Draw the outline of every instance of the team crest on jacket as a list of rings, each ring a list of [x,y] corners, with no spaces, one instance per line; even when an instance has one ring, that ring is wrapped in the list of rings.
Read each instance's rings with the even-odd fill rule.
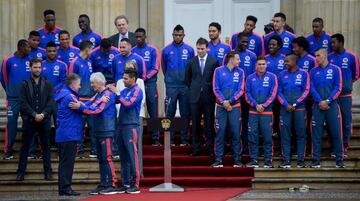
[[[252,39],[249,41],[251,45],[254,45],[255,44],[255,40],[253,39]]]
[[[93,37],[91,37],[90,40],[93,44],[95,42],[95,38]]]
[[[237,72],[235,72],[234,75],[235,77],[239,77],[239,73]]]
[[[42,57],[42,53],[37,53],[37,57],[40,58]]]
[[[112,59],[115,57],[114,54],[109,54],[109,58]]]
[[[327,72],[329,74],[330,74],[334,71],[332,69],[328,69]]]
[[[303,77],[301,76],[303,75],[299,74],[295,77],[299,79]]]
[[[58,71],[60,68],[58,65],[55,65],[54,68],[54,70]]]
[[[145,53],[145,56],[149,56],[150,54],[150,52],[149,51],[145,51],[144,55]]]
[[[30,62],[28,61],[25,62],[26,67],[26,71],[30,71]]]
[[[308,66],[306,65],[309,65],[309,61],[305,61],[304,64],[304,65]]]
[[[342,61],[345,63],[349,62],[348,61],[348,58],[345,57],[345,59],[344,57]]]
[[[328,40],[324,40],[323,43],[325,45],[329,44],[328,43]]]
[[[245,60],[249,61],[251,59],[249,58],[251,57],[247,56],[246,55]]]
[[[267,75],[265,78],[264,76],[264,81],[269,81],[269,77]]]
[[[183,49],[182,53],[184,54],[188,54],[188,50],[187,49]]]
[[[289,42],[289,38],[287,37],[286,37],[284,38],[284,42],[287,42],[285,43]]]
[[[224,48],[219,48],[219,52],[222,53],[224,52]]]
[[[284,64],[284,60],[279,60],[279,64]]]
[[[72,52],[70,52],[69,55],[70,57],[74,57],[76,55]]]

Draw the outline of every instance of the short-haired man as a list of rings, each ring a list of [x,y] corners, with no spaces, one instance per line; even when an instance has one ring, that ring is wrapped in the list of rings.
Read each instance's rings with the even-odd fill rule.
[[[58,93],[54,95],[54,99],[58,106],[58,112],[57,120],[56,135],[55,142],[57,143],[59,159],[58,172],[58,192],[60,196],[76,196],[81,194],[76,192],[71,188],[72,178],[74,167],[75,158],[77,150],[77,145],[83,138],[83,118],[81,113],[76,110],[71,109],[69,106],[69,102],[75,102],[79,101],[78,92],[82,86],[80,86],[81,78],[76,74],[71,74],[66,77],[64,86]]]
[[[114,23],[118,31],[119,32],[109,37],[110,41],[111,39],[112,46],[116,47],[116,48],[120,49],[120,44],[121,40],[125,38],[129,39],[130,43],[132,47],[136,45],[135,33],[128,31],[128,24],[129,22],[126,16],[124,15],[120,15],[115,18]]]
[[[297,57],[297,65],[302,69],[308,72],[310,72],[311,69],[317,66],[316,59],[312,55],[308,53],[309,49],[309,44],[305,37],[301,36],[296,38],[293,41],[293,51],[294,53]]]
[[[318,17],[317,17],[313,19],[312,23],[312,27],[313,33],[307,36],[306,38],[309,43],[309,48],[308,52],[312,55],[315,56],[315,53],[318,48],[322,47],[328,50],[328,54],[332,52],[331,41],[331,34],[327,33],[328,32],[323,31],[324,25],[323,19]]]
[[[282,48],[280,49],[280,53],[286,55],[292,52],[292,40],[297,37],[296,36],[296,35],[284,29],[284,28],[286,21],[286,15],[282,13],[275,13],[273,19],[274,31],[271,32],[265,35],[264,38],[265,54],[269,54],[269,43],[270,39],[273,35],[277,35],[281,37],[283,44]]]
[[[146,75],[144,81],[146,89],[145,91],[146,95],[146,104],[147,108],[150,118],[158,118],[158,95],[157,86],[156,82],[160,64],[160,56],[156,47],[145,42],[147,37],[145,29],[139,28],[135,31],[136,45],[132,50],[132,53],[135,53],[143,58],[146,68]],[[157,146],[161,145],[159,141],[159,134],[156,132],[152,132],[152,145]]]
[[[172,37],[173,35],[173,41],[169,44],[163,48],[162,53],[161,67],[165,77],[166,97],[170,99],[167,110],[166,115],[168,117],[175,117],[177,103],[179,100],[179,105],[180,113],[181,117],[185,119],[186,123],[185,128],[181,132],[181,141],[180,145],[183,146],[189,145],[188,140],[188,124],[190,115],[189,108],[189,94],[188,87],[185,82],[186,66],[189,60],[194,57],[194,49],[190,46],[183,42],[185,35],[184,28],[180,25],[176,25],[173,30]],[[175,140],[175,133],[171,132],[171,144],[175,145],[174,138]]]
[[[259,136],[260,132],[263,137],[264,151],[264,168],[272,168],[273,147],[272,134],[272,119],[273,115],[272,110],[272,103],[276,98],[278,86],[278,83],[276,75],[266,70],[267,66],[266,59],[261,56],[257,58],[256,65],[256,72],[248,76],[245,88],[245,96],[246,100],[250,106],[249,119],[248,136],[250,159],[252,160],[245,166],[252,167],[259,167],[258,158],[258,153],[259,148],[258,146]]]
[[[240,62],[240,57],[235,51],[231,51],[226,56],[227,63],[226,65],[215,69],[213,81],[213,91],[216,97],[216,110],[215,127],[216,131],[215,142],[215,161],[212,165],[213,168],[223,167],[222,161],[224,149],[224,139],[227,126],[231,133],[231,144],[234,161],[233,167],[241,167],[243,166],[240,160],[241,142],[240,138],[241,124],[241,118],[240,97],[244,94],[245,76],[245,72],[240,68],[238,66]]]
[[[41,61],[37,59],[32,59],[30,63],[31,75],[32,77],[22,82],[20,93],[21,117],[22,115],[23,125],[22,146],[20,152],[16,181],[23,181],[27,164],[27,159],[29,152],[29,148],[36,131],[39,134],[42,151],[42,157],[44,165],[44,170],[45,180],[52,180],[51,158],[50,151],[50,142],[49,138],[51,129],[51,113],[54,105],[52,83],[45,78],[40,76],[42,68],[41,67]]]
[[[351,112],[352,104],[352,95],[353,83],[359,79],[359,71],[360,73],[359,64],[359,60],[355,53],[345,49],[344,46],[344,36],[341,34],[335,34],[331,36],[331,46],[334,51],[328,56],[329,62],[341,68],[342,74],[342,88],[340,96],[339,94],[338,102],[341,110],[342,122],[343,141],[344,149],[345,155],[349,146],[350,137],[352,133],[352,110]]]
[[[68,73],[74,73],[78,74],[81,78],[81,88],[78,93],[81,101],[89,101],[94,94],[94,92],[91,87],[90,77],[93,72],[92,65],[90,58],[91,53],[92,49],[92,42],[88,41],[82,41],[80,45],[80,53],[75,59],[74,58],[70,64]],[[91,141],[90,157],[95,158],[96,156],[96,140],[93,131],[93,124],[92,117],[85,116],[89,129],[89,133]],[[84,149],[83,142],[80,145],[78,154],[78,158],[82,158]]]
[[[143,58],[135,53],[131,53],[131,44],[129,39],[127,38],[122,38],[120,44],[120,54],[117,55],[114,59],[112,65],[113,79],[115,83],[122,78],[123,78],[124,73],[125,65],[128,60],[135,60],[136,63],[138,68],[138,77],[144,80],[146,77],[146,66]]]
[[[73,41],[72,43],[74,46],[79,48],[82,41],[88,40],[92,42],[93,44],[93,48],[95,48],[99,46],[103,37],[102,35],[92,30],[90,24],[90,20],[89,16],[85,14],[81,14],[78,19],[79,28],[81,29],[81,32],[73,37]]]
[[[208,29],[210,41],[208,45],[207,52],[207,53],[209,56],[214,58],[217,59],[219,65],[221,65],[226,54],[231,51],[231,47],[227,44],[222,42],[220,38],[221,32],[221,26],[220,24],[216,22],[212,22],[211,24],[210,22]]]
[[[70,34],[68,31],[64,30],[61,30],[59,34],[60,45],[57,52],[57,58],[61,61],[62,61],[68,65],[69,68],[70,64],[75,57],[77,57],[80,51],[77,47],[70,45]]]
[[[249,38],[249,42],[247,48],[249,50],[255,53],[257,56],[264,55],[264,42],[262,36],[252,31],[256,28],[257,19],[255,16],[249,15],[248,15],[245,22],[244,27],[243,33],[247,34]],[[231,47],[235,50],[238,46],[238,34],[241,32],[239,32],[232,35],[230,43]]]
[[[341,69],[328,61],[327,49],[321,48],[315,52],[315,56],[319,66],[310,70],[311,88],[311,93],[314,99],[314,102],[312,116],[312,136],[313,158],[313,162],[310,167],[316,168],[320,168],[321,164],[320,164],[322,145],[324,126],[324,122],[326,122],[331,140],[332,144],[332,149],[336,157],[336,168],[344,168],[343,159],[343,144],[341,136],[342,132],[341,127],[341,115],[340,108],[338,104],[338,98],[341,93],[343,83]]]
[[[136,81],[138,76],[136,68],[125,69],[123,80],[124,84],[126,88],[120,92],[115,88],[114,92],[116,93],[116,103],[120,103],[121,105],[119,113],[119,119],[118,126],[120,133],[118,144],[120,150],[121,166],[121,175],[122,183],[118,193],[128,193],[133,194],[140,193],[140,172],[138,160],[138,154],[137,147],[139,124],[139,115],[141,107],[143,96],[143,92],[137,84]]]
[[[13,152],[13,147],[15,140],[17,132],[17,125],[20,109],[20,103],[19,98],[21,86],[22,81],[27,79],[31,76],[30,65],[30,61],[29,54],[31,50],[29,43],[27,40],[22,39],[18,41],[17,48],[16,52],[6,57],[2,64],[2,70],[1,68],[0,78],[1,84],[6,93],[7,105],[6,109],[7,115],[7,125],[5,131],[4,160],[14,159]]]
[[[109,85],[109,83],[113,83],[115,82],[113,79],[114,74],[112,66],[115,57],[119,54],[120,54],[119,50],[111,45],[111,41],[109,39],[105,38],[101,40],[100,46],[94,49],[91,53],[90,60],[92,61],[93,71],[94,72],[100,72],[104,75],[106,80]]]
[[[114,164],[113,165],[111,146],[112,148],[113,137],[116,130],[116,115],[117,113],[115,105],[115,96],[110,90],[106,88],[106,81],[104,77],[101,72],[91,74],[90,79],[92,87],[96,93],[95,97],[89,101],[85,102],[85,104],[78,101],[72,102],[68,106],[73,109],[78,109],[84,114],[93,116],[93,131],[95,135],[96,139],[96,144],[97,156],[99,164],[100,174],[100,183],[97,188],[90,192],[89,194],[93,195],[102,194],[116,194],[116,180]],[[103,101],[103,97],[107,97],[107,101]]]
[[[31,52],[30,52],[29,56],[32,60],[32,58],[36,58],[41,60],[45,60],[46,58],[46,53],[44,48],[39,47],[40,39],[40,33],[37,31],[31,31],[29,34],[28,41],[31,48]]]
[[[44,20],[45,24],[40,28],[37,30],[40,34],[40,42],[39,46],[43,48],[46,48],[46,44],[51,41],[56,42],[54,43],[58,46],[60,45],[59,36],[59,32],[63,29],[60,27],[56,26],[56,22],[55,11],[53,10],[45,10],[43,13]]]
[[[310,91],[310,75],[305,71],[297,66],[297,56],[294,54],[290,54],[285,57],[285,62],[287,69],[281,72],[278,76],[279,85],[278,90],[278,95],[277,97],[281,105],[280,114],[281,145],[281,148],[283,156],[283,161],[280,167],[283,168],[291,168],[290,158],[291,159],[290,151],[291,153],[291,138],[292,128],[294,128],[296,136],[297,158],[297,167],[301,168],[305,167],[304,158],[305,158],[306,142],[306,118],[305,101]]]
[[[190,59],[186,67],[186,73],[185,78],[187,85],[189,88],[189,99],[191,112],[192,124],[192,149],[192,156],[196,156],[200,155],[200,139],[201,133],[200,129],[202,116],[204,117],[204,126],[205,138],[209,156],[213,156],[214,138],[214,132],[213,130],[214,120],[215,97],[213,93],[212,84],[213,76],[215,68],[219,66],[218,62],[215,58],[211,57],[207,54],[207,50],[208,44],[207,40],[203,38],[199,38],[196,43],[197,56]]]

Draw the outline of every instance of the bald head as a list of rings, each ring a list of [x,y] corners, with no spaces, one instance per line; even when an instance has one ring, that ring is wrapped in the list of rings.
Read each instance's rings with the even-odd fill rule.
[[[292,54],[288,54],[285,58],[285,63],[287,68],[291,71],[296,69],[297,67],[297,58],[298,58],[295,54],[291,53]]]
[[[323,48],[319,48],[315,53],[316,60],[319,65],[320,66],[324,67],[327,66],[328,62],[327,55],[328,57],[328,54],[327,49]]]

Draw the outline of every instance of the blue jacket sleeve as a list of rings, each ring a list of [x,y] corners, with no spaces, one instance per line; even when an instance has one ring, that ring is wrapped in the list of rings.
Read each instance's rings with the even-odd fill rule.
[[[329,101],[333,101],[333,100],[337,99],[341,92],[342,88],[342,76],[341,69],[339,67],[335,67],[336,70],[334,71],[337,73],[334,73],[335,77],[334,81],[334,85],[333,89],[330,94],[328,98]]]
[[[1,72],[0,77],[1,84],[4,90],[6,91],[6,87],[7,83],[5,82],[7,82],[8,66],[6,60],[4,60],[2,64]]]
[[[135,107],[140,104],[141,104],[143,97],[143,93],[140,87],[136,87],[132,94],[131,93],[131,97],[126,97],[126,94],[124,94],[120,93],[120,95],[116,97],[120,103],[121,105],[121,107],[123,107],[127,109],[131,109]]]
[[[100,101],[99,100],[97,105],[91,104],[92,105],[86,104],[82,104],[79,109],[81,111],[85,114],[90,115],[98,114],[105,110],[109,107],[115,104],[115,99],[114,95],[112,95],[108,90],[104,95],[108,97],[109,97],[109,101],[105,103],[105,102]]]
[[[313,75],[315,71],[313,71],[314,69],[309,72],[311,72],[310,75],[310,85],[311,93],[315,100],[315,102],[321,102],[322,100],[322,99],[319,93],[317,92],[316,87],[314,83],[314,77]]]
[[[245,89],[245,98],[247,102],[250,106],[254,107],[258,104],[256,100],[253,98],[252,93],[251,85],[251,81],[249,81],[249,76],[247,79],[248,81],[246,82]]]
[[[263,105],[264,108],[268,107],[275,99],[277,95],[278,87],[278,82],[277,78],[275,74],[271,74],[273,75],[272,78],[272,84],[270,92],[267,97],[265,103]]]
[[[303,103],[306,99],[309,94],[310,90],[310,77],[308,73],[306,72],[302,75],[306,75],[304,76],[303,77],[302,88],[303,92],[301,96],[296,100],[296,104],[298,105]]]
[[[216,97],[220,103],[221,103],[226,100],[225,99],[225,98],[221,91],[219,77],[220,77],[218,68],[217,70],[216,68],[214,73],[213,80],[213,91]]]
[[[243,70],[239,68],[241,70],[242,74],[242,75],[238,83],[237,89],[235,93],[230,97],[230,103],[233,104],[242,96],[244,92],[245,78],[245,74]]]
[[[282,106],[287,107],[289,105],[286,99],[283,94],[283,85],[281,77],[282,77],[282,74],[281,73],[279,74],[278,85],[279,83],[278,88],[278,94],[277,98],[281,105],[284,105]]]
[[[154,47],[151,51],[151,62],[150,66],[151,65],[150,69],[147,73],[146,78],[146,80],[150,79],[158,73],[159,67],[159,59],[158,50]]]

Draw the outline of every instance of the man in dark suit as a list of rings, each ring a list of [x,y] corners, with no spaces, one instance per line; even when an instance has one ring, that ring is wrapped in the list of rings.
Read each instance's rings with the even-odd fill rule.
[[[219,65],[216,59],[211,57],[207,53],[208,41],[203,38],[199,38],[196,44],[197,56],[190,59],[187,65],[186,70],[186,82],[189,88],[189,99],[191,111],[192,123],[192,144],[193,148],[191,156],[198,156],[200,151],[200,138],[201,116],[204,115],[204,128],[206,139],[206,143],[208,150],[208,154],[213,157],[214,137],[214,133],[213,129],[214,125],[214,119],[215,97],[213,93],[212,85],[213,75],[215,68]]]
[[[44,164],[44,172],[46,180],[53,180],[50,157],[50,145],[49,138],[51,127],[51,114],[54,103],[53,96],[53,87],[51,81],[46,79],[45,77],[40,77],[42,66],[41,60],[35,58],[30,61],[30,68],[32,75],[30,79],[24,80],[21,87],[20,100],[21,114],[23,122],[22,146],[20,152],[19,162],[16,181],[23,181],[26,168],[30,145],[34,136],[35,132],[39,133],[42,151],[42,156]]]
[[[126,38],[128,38],[129,39],[132,46],[133,48],[136,44],[135,34],[133,32],[129,32],[128,29],[128,20],[125,15],[121,15],[115,18],[114,23],[118,31],[119,32],[115,34],[109,37],[109,38],[111,41],[112,46],[113,46],[119,49],[121,39]]]

